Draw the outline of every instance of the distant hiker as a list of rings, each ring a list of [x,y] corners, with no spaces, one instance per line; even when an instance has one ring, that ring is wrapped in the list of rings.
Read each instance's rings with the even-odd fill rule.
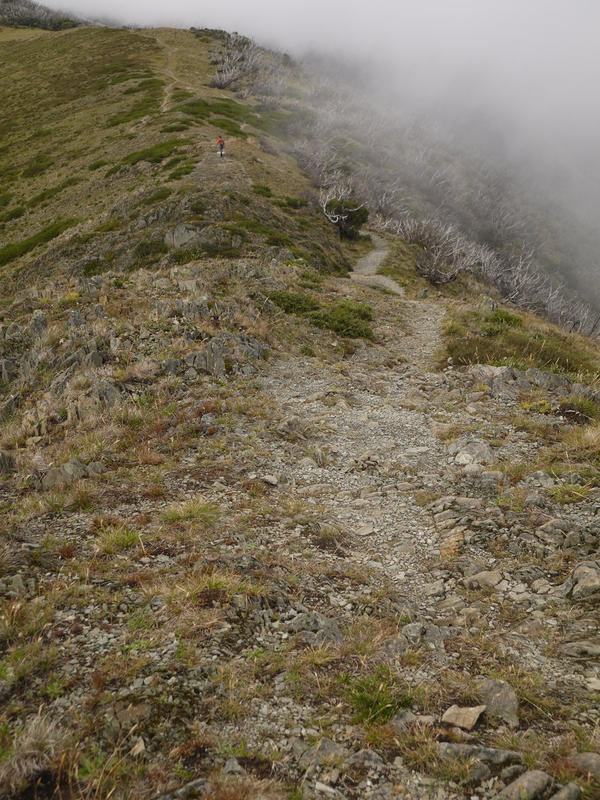
[[[217,141],[220,157],[223,157],[224,153],[225,142],[222,136],[220,136]]]

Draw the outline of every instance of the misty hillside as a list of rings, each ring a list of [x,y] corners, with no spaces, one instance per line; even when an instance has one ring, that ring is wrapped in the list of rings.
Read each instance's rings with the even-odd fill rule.
[[[79,23],[74,16],[54,11],[31,0],[0,0],[0,25],[31,27],[52,30],[59,30],[74,27]]]
[[[600,796],[600,571],[599,526],[600,360],[594,306],[558,280],[568,243],[552,210],[484,157],[370,109],[368,85],[353,94],[345,79],[223,31],[92,27],[47,30],[37,24],[0,26],[0,661],[0,798],[276,800],[597,800]]]

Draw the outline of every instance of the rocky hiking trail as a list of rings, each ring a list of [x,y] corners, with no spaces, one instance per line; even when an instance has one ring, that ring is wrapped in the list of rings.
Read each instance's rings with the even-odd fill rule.
[[[92,746],[141,758],[164,793],[148,789],[149,773],[140,778],[138,797],[202,798],[213,773],[254,785],[252,797],[367,800],[577,800],[577,779],[597,798],[600,636],[596,604],[600,596],[598,496],[573,506],[557,506],[550,497],[556,478],[541,470],[511,479],[510,464],[536,461],[541,444],[514,422],[522,392],[537,391],[552,400],[582,390],[557,374],[483,366],[436,369],[449,300],[431,295],[414,299],[352,279],[327,276],[321,296],[365,303],[373,309],[373,340],[338,341],[337,337],[272,309],[266,318],[243,306],[250,285],[259,287],[260,306],[267,309],[267,287],[297,267],[276,247],[265,261],[221,260],[132,273],[121,302],[139,304],[127,323],[101,298],[116,290],[110,276],[79,284],[87,310],[69,311],[68,328],[79,343],[103,332],[113,352],[137,357],[117,378],[95,347],[77,350],[86,367],[84,389],[75,365],[57,383],[69,427],[91,424],[86,460],[68,441],[52,457],[37,449],[59,418],[31,416],[27,489],[7,480],[2,484],[2,503],[24,505],[25,516],[11,523],[0,590],[15,614],[40,614],[38,640],[0,675],[1,700],[23,704],[33,716],[43,695],[48,717],[92,738]],[[9,331],[39,356],[47,319],[39,309]],[[206,157],[202,168],[212,182],[246,180],[243,166]],[[373,251],[356,265],[369,280],[386,257],[386,241],[377,237]],[[324,357],[298,355],[298,342],[284,337],[294,323],[304,340],[317,343]],[[40,645],[52,652],[50,683],[38,661],[25,674]],[[178,224],[165,236],[182,240],[198,233],[191,225]],[[267,318],[273,327],[259,339],[234,323],[257,326]],[[16,469],[13,453],[1,453],[4,477]],[[214,324],[211,336],[198,338],[196,320]],[[18,637],[20,628],[5,615],[3,635]],[[288,788],[257,789],[255,783],[269,777]],[[510,499],[513,487],[524,497],[521,508]],[[94,423],[107,419],[101,440]],[[149,403],[149,387],[162,394]]]

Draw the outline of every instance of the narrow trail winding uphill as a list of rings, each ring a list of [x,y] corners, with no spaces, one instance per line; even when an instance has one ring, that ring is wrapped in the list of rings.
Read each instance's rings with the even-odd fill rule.
[[[431,359],[440,342],[440,329],[445,307],[433,301],[412,302],[384,295],[367,298],[369,302],[402,315],[410,329],[405,334],[387,325],[377,332],[383,345],[359,349],[346,363],[342,372],[315,364],[309,359],[292,358],[275,362],[263,386],[286,415],[298,417],[301,428],[313,430],[323,455],[321,467],[310,458],[294,463],[283,442],[273,458],[280,462],[299,498],[306,498],[309,503],[318,503],[324,518],[349,534],[354,564],[376,572],[380,581],[391,583],[418,604],[423,575],[422,564],[439,555],[429,516],[424,513],[411,496],[397,489],[398,472],[418,465],[421,489],[434,484],[444,460],[444,447],[433,433],[427,414],[411,409],[411,393],[419,386],[440,387],[445,377],[430,371]],[[385,240],[375,236],[376,249],[357,262],[352,278],[402,296],[402,289],[392,280],[374,274],[388,254]],[[399,363],[399,367],[385,367],[385,361]]]
[[[376,274],[388,255],[389,249],[385,239],[375,234],[370,234],[375,246],[373,250],[357,261],[351,274],[351,279],[365,285],[386,290],[394,294],[404,296],[404,290],[392,279],[386,276]]]

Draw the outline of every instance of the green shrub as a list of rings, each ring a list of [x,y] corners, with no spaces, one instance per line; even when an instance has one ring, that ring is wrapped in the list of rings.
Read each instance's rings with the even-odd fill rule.
[[[363,310],[354,310],[348,300],[311,313],[306,316],[311,323],[318,327],[331,330],[344,337],[373,339],[373,331],[363,315]]]
[[[149,196],[140,200],[141,204],[146,205],[150,205],[154,203],[158,202],[167,198],[172,194],[172,190],[167,187],[161,187],[154,192]]]
[[[140,242],[136,245],[135,252],[136,255],[141,258],[156,257],[169,251],[163,239],[155,239],[153,240],[145,240]]]
[[[0,208],[4,208],[8,205],[12,198],[12,194],[8,192],[4,192],[0,193]]]
[[[319,310],[319,304],[314,298],[309,295],[284,291],[275,291],[268,295],[271,300],[284,311],[289,314],[296,314],[301,315]]]
[[[25,211],[24,206],[17,206],[0,215],[0,222],[7,222],[19,218],[24,215]]]
[[[185,123],[181,122],[182,123],[176,123],[170,124],[162,128],[162,132],[176,132],[181,131],[188,130],[190,126],[189,123]]]
[[[75,219],[59,220],[48,226],[32,236],[18,242],[6,245],[0,249],[0,265],[4,265],[17,258],[29,252],[37,246],[48,242],[59,235],[63,232],[77,223]]]
[[[376,723],[383,723],[387,722],[402,709],[410,706],[413,701],[412,695],[407,691],[407,687],[387,668],[382,667],[374,673],[352,681],[347,680],[346,696],[348,701],[355,713],[355,720],[370,725]]]
[[[211,119],[211,123],[222,131],[230,135],[245,139],[247,138],[247,134],[241,129],[238,123],[230,119],[221,117],[216,117],[218,118]]]
[[[339,231],[340,237],[345,239],[354,240],[359,238],[361,226],[367,222],[369,215],[368,210],[363,206],[359,205],[356,201],[351,199],[347,200],[331,200],[327,205],[327,212],[338,216],[337,226]]]
[[[91,163],[88,167],[89,171],[94,171],[109,163],[107,160],[103,159],[99,159]]]
[[[252,189],[253,193],[261,196],[270,197],[272,196],[272,192],[271,188],[267,185],[259,184],[253,184]]]
[[[150,163],[160,163],[174,152],[181,146],[188,143],[184,140],[180,139],[170,139],[152,146],[132,153],[122,159],[123,164],[134,165],[141,161],[146,161]]]
[[[208,119],[211,112],[208,104],[206,101],[199,99],[195,99],[186,103],[179,107],[182,112],[197,119]]]
[[[53,158],[47,154],[39,153],[29,162],[27,167],[22,172],[22,177],[34,177],[44,172],[55,163]]]
[[[512,366],[522,370],[532,367],[544,370],[564,373],[578,379],[582,376],[592,379],[597,373],[600,366],[596,352],[582,337],[567,333],[556,327],[531,317],[506,313],[489,321],[494,315],[483,317],[476,312],[464,309],[455,312],[444,328],[445,345],[439,364],[444,366],[450,356],[457,365],[482,363],[500,366]]]

